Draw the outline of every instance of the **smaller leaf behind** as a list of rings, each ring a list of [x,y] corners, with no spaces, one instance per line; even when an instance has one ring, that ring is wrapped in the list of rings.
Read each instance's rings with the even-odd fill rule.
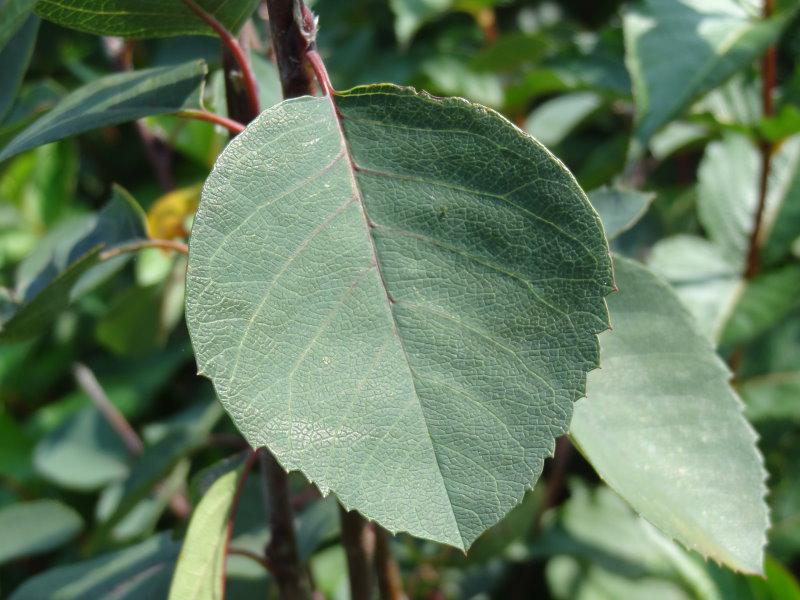
[[[571,428],[572,438],[603,479],[649,521],[686,546],[733,569],[749,573],[762,573],[768,518],[763,460],[756,447],[756,434],[742,415],[742,403],[729,384],[729,371],[666,283],[633,261],[615,257],[615,272],[620,291],[608,298],[613,330],[600,336],[602,369],[589,373],[586,399],[577,402]]]
[[[199,89],[207,71],[206,65],[201,59],[175,66],[159,67],[109,75],[88,83],[67,95],[53,108],[16,136],[0,153],[0,161],[37,146],[83,133],[90,130],[131,121],[148,116],[176,112],[182,109],[199,106]]]

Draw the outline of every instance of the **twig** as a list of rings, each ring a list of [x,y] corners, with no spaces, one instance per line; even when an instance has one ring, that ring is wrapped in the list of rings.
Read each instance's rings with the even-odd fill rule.
[[[117,408],[108,397],[92,371],[86,365],[76,362],[73,366],[72,371],[76,382],[87,395],[98,410],[123,441],[129,453],[133,456],[138,456],[142,454],[144,447],[142,440]]]
[[[115,247],[101,253],[100,260],[107,260],[122,254],[135,252],[145,248],[158,248],[166,250],[172,250],[184,254],[188,254],[188,245],[182,242],[174,240],[150,239],[142,239]]]
[[[288,475],[270,452],[264,447],[258,451],[270,524],[271,538],[265,550],[266,561],[271,565],[273,576],[278,586],[280,598],[284,600],[306,599],[310,597],[310,587],[299,559],[294,524],[294,517],[288,491]]]
[[[255,552],[245,549],[233,547],[228,547],[228,555],[237,555],[246,557],[261,565],[265,570],[271,573],[272,571],[272,566],[265,557]]]
[[[763,139],[759,143],[761,156],[761,171],[759,185],[759,193],[753,228],[750,235],[746,262],[745,277],[750,280],[759,273],[761,267],[760,252],[760,238],[768,192],[768,186],[773,146],[769,140]],[[763,117],[767,118],[773,115],[774,111],[773,98],[773,90],[775,85],[777,56],[775,46],[770,46],[766,51],[762,59],[762,99]],[[768,19],[774,11],[774,0],[764,0],[763,9],[763,18]]]
[[[300,0],[266,0],[274,55],[279,72],[284,99],[313,94],[313,82],[305,60],[306,51],[309,45],[309,39],[302,31],[295,17],[295,4]]]
[[[186,5],[202,20],[217,33],[225,49],[232,56],[236,63],[244,84],[245,94],[248,100],[251,112],[256,116],[260,111],[260,105],[258,97],[258,86],[247,56],[235,37],[212,15],[206,11],[193,0],[182,0]]]
[[[558,504],[564,490],[569,465],[574,449],[567,434],[557,439],[553,459],[548,477],[544,496],[541,507],[534,518],[533,529],[537,532],[541,525],[542,518],[547,509],[554,507]]]
[[[144,450],[144,445],[141,439],[122,414],[110,400],[94,374],[87,366],[81,363],[74,363],[73,368],[73,375],[79,386],[87,395],[98,410],[123,441],[129,453],[135,457],[140,457]],[[183,520],[187,518],[191,511],[191,505],[183,492],[177,492],[169,500],[169,506],[174,515]]]
[[[176,113],[176,116],[181,118],[198,120],[213,123],[221,126],[225,128],[234,135],[240,133],[245,129],[245,125],[237,121],[209,111],[192,109],[187,109]]]
[[[382,600],[405,600],[406,596],[403,590],[403,585],[400,570],[397,562],[392,554],[389,535],[385,529],[375,524],[375,562],[380,596]]]
[[[222,564],[221,574],[222,582],[222,588],[224,590],[227,576],[227,556],[230,552],[230,547],[235,519],[238,509],[243,491],[249,475],[256,460],[258,452],[251,450],[248,454],[243,465],[241,474],[237,483],[232,500],[228,516],[224,549],[224,553],[226,557]]]
[[[315,49],[310,49],[306,55],[310,65],[311,65],[317,80],[325,95],[329,96],[333,94],[334,90],[326,68],[317,50]]]
[[[375,551],[375,533],[373,527],[356,510],[348,511],[340,505],[340,516],[342,545],[346,553],[350,586],[350,595],[352,600],[371,600],[373,591],[373,567]]]

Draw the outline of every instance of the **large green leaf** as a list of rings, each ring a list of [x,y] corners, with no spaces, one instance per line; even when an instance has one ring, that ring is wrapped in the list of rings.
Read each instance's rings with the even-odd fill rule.
[[[194,510],[176,567],[169,594],[170,600],[221,600],[224,594],[224,580],[222,576],[226,557],[227,523],[238,482],[242,475],[241,468],[222,475],[211,487]]]
[[[10,600],[85,600],[90,598],[94,600],[140,600],[146,598],[165,598],[168,589],[179,547],[169,533],[163,533],[136,545],[86,561],[49,570],[28,580],[12,594]]]
[[[196,34],[215,35],[212,29],[196,16],[182,0],[101,0],[38,0],[35,11],[44,18],[64,26],[95,34],[119,36],[131,38],[152,38]],[[230,30],[238,31],[254,11],[259,0],[196,0],[198,4]]]
[[[358,88],[336,95],[337,114],[329,98],[304,98],[284,102],[264,112],[224,150],[206,184],[193,228],[187,284],[187,318],[200,370],[211,378],[223,404],[253,447],[268,446],[287,469],[300,469],[324,491],[333,490],[343,503],[388,527],[464,548],[513,508],[537,479],[557,437],[567,429],[574,401],[584,394],[585,373],[597,365],[597,333],[608,327],[604,296],[612,287],[611,265],[599,218],[570,174],[546,149],[494,112],[460,99],[441,99],[388,85]]]
[[[685,545],[738,571],[761,573],[768,518],[764,497],[766,493],[764,463],[755,445],[756,434],[742,415],[742,404],[729,384],[729,372],[706,338],[697,332],[691,318],[670,289],[645,268],[627,259],[615,258],[615,272],[620,292],[608,298],[613,330],[601,336],[601,369],[589,374],[587,398],[577,403],[570,433],[602,478],[650,522]]]
[[[119,186],[115,186],[111,198],[105,207],[96,214],[77,221],[68,222],[66,230],[41,245],[22,262],[18,270],[13,309],[0,324],[0,342],[18,341],[34,337],[49,326],[53,319],[77,297],[89,290],[122,266],[128,257],[121,256],[101,261],[101,250],[117,247],[123,243],[147,237],[144,213],[132,196]]]
[[[698,170],[698,215],[710,239],[721,248],[727,259],[741,269],[746,257],[758,203],[761,171],[760,151],[745,135],[730,134],[708,145]],[[793,220],[800,204],[800,136],[796,136],[783,143],[773,156],[769,176],[763,226],[760,231],[762,244],[771,238],[775,227],[777,239],[769,242],[769,259],[776,260],[787,253],[794,234],[800,234],[800,226]]]
[[[192,61],[181,65],[153,68],[109,75],[91,82],[74,91],[61,100],[56,106],[16,136],[0,153],[0,161],[31,148],[98,128],[135,120],[146,116],[175,112],[198,103],[200,85],[206,73],[206,64],[202,61]]]
[[[58,547],[75,537],[83,527],[83,522],[79,514],[71,508],[55,500],[38,500],[28,502],[13,504],[0,510],[0,564],[19,557],[25,557],[46,552]]]
[[[624,18],[626,59],[633,83],[637,117],[636,137],[643,145],[660,128],[683,113],[701,95],[721,84],[744,66],[755,60],[778,37],[790,16],[788,12],[764,21],[744,4],[733,0],[646,0],[630,8]]]

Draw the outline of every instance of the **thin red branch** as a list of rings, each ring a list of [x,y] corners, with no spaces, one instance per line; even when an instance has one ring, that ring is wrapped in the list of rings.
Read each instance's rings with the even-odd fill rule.
[[[392,553],[389,535],[385,529],[377,525],[375,527],[375,562],[380,596],[382,600],[404,600],[407,598],[404,592],[402,580],[399,566]]]
[[[321,57],[316,49],[311,49],[307,51],[306,56],[310,65],[311,65],[317,80],[325,95],[331,96],[334,92],[333,87],[326,68]]]
[[[124,443],[129,453],[133,456],[138,456],[142,454],[144,447],[141,439],[119,410],[110,400],[92,371],[85,365],[81,363],[75,363],[72,368],[74,378],[79,386],[85,393]]]
[[[750,235],[745,270],[745,277],[749,279],[755,277],[759,272],[761,267],[760,252],[760,238],[768,192],[769,177],[773,147],[772,143],[763,138],[760,142],[761,164],[761,170],[759,183],[758,198],[753,227]],[[770,46],[766,51],[762,59],[761,68],[762,90],[762,109],[763,115],[766,119],[774,114],[773,93],[776,81],[777,55],[775,46]],[[763,9],[763,18],[768,19],[774,11],[774,0],[764,0]]]
[[[272,571],[272,566],[265,557],[247,549],[233,547],[229,547],[228,551],[228,555],[237,555],[246,557],[261,565],[265,570],[271,573]]]
[[[352,600],[370,600],[373,595],[373,570],[375,551],[375,533],[371,523],[355,510],[348,511],[340,504],[341,542],[346,553],[351,596]]]
[[[188,245],[183,242],[175,240],[149,239],[143,239],[118,246],[101,253],[100,260],[106,260],[122,254],[138,251],[145,248],[157,248],[175,251],[183,254],[188,255]]]
[[[236,62],[241,73],[245,90],[252,113],[256,116],[260,111],[260,105],[258,97],[258,86],[247,56],[241,46],[233,35],[212,15],[206,11],[193,0],[183,0],[187,7],[191,9],[198,17],[213,29]]]
[[[242,132],[246,126],[237,121],[209,111],[203,110],[188,109],[176,113],[177,117],[203,121],[219,125],[227,129],[231,133],[235,135]]]
[[[230,546],[235,518],[244,488],[249,475],[257,458],[257,452],[250,450],[242,468],[242,472],[237,483],[228,516],[225,544],[224,545],[224,553],[226,558],[223,562],[221,572],[223,590],[224,589],[227,576],[227,556],[230,552]]]

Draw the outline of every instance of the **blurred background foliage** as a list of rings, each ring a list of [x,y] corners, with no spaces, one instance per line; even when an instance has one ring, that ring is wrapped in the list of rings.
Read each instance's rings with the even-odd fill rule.
[[[788,24],[779,43],[775,116],[762,116],[758,63],[754,62],[700,97],[646,142],[650,152],[635,158],[632,141],[636,113],[622,32],[623,13],[633,4],[616,0],[581,1],[443,0],[317,0],[311,4],[320,19],[319,45],[337,89],[383,80],[415,86],[440,95],[460,95],[490,106],[542,141],[569,167],[585,190],[624,185],[653,193],[646,216],[614,242],[615,250],[648,263],[675,287],[736,370],[735,381],[758,433],[768,469],[771,513],[766,579],[731,573],[677,546],[641,519],[601,483],[577,453],[568,460],[569,484],[548,498],[550,474],[507,519],[485,534],[466,557],[451,549],[400,535],[392,541],[411,597],[419,598],[800,598],[800,506],[800,210],[782,217],[786,246],[765,257],[768,270],[744,284],[715,214],[729,215],[757,193],[757,140],[767,138],[777,143],[776,182],[800,206],[800,21]],[[0,596],[7,597],[30,576],[59,577],[56,567],[70,564],[77,581],[62,598],[95,598],[119,589],[115,598],[158,598],[167,589],[178,546],[170,530],[183,531],[187,508],[208,487],[203,478],[225,458],[237,465],[245,444],[216,403],[209,383],[197,376],[182,313],[185,258],[152,248],[114,266],[34,340],[0,346]],[[0,165],[0,287],[13,288],[107,203],[115,182],[130,192],[145,209],[149,235],[165,239],[186,237],[202,183],[228,135],[209,124],[159,115],[138,123],[106,128],[30,150]],[[68,91],[119,68],[116,42],[42,22],[23,85],[0,114],[0,147]],[[300,476],[293,476],[301,551],[317,589],[329,598],[347,597],[347,579],[335,503],[319,500]],[[225,112],[219,43],[213,38],[190,36],[132,43],[132,62],[137,68],[180,63],[201,56],[211,70],[204,93],[206,107]],[[76,382],[75,363],[87,364],[111,402],[138,432],[142,446],[136,449],[122,441]],[[269,57],[268,29],[261,9],[242,33],[252,49],[264,106],[280,101],[279,81]],[[259,481],[251,478],[235,523],[234,546],[259,550],[268,538]],[[228,589],[230,599],[264,597],[270,580],[260,567],[242,556],[232,556]],[[14,535],[23,522],[38,522],[41,535]],[[18,596],[37,598],[35,587]]]

